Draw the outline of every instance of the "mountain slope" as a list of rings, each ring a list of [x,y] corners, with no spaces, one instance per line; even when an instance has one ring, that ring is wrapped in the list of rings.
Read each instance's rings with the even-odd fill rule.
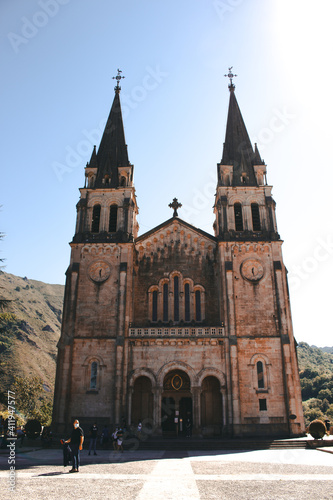
[[[57,351],[56,347],[60,336],[61,320],[64,290],[64,285],[53,285],[12,275],[4,272],[0,272],[0,297],[9,301],[0,316],[0,386],[9,388],[14,375],[25,376],[31,375],[40,377],[46,386],[53,390],[54,383]]]

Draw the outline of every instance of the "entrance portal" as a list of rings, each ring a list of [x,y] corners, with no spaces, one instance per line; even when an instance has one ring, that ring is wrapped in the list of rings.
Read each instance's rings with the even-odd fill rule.
[[[167,374],[164,380],[163,387],[161,414],[162,431],[164,435],[174,436],[185,435],[186,430],[185,423],[189,419],[191,429],[192,427],[192,397],[189,377],[186,373],[180,370],[173,370]]]
[[[201,390],[202,388],[201,397],[201,422],[205,435],[220,435],[222,431],[223,420],[222,409],[222,401],[221,388],[219,380],[213,376],[208,376],[203,380]]]
[[[132,424],[137,424],[141,421],[145,420],[151,422],[153,418],[153,398],[151,382],[146,376],[141,376],[135,380],[133,392],[132,403],[132,414],[131,418]]]

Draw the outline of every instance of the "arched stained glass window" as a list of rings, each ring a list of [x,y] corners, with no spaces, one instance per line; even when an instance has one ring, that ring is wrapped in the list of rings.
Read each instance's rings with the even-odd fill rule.
[[[196,321],[201,321],[201,294],[200,290],[196,290],[195,295],[195,307],[196,317]]]
[[[176,276],[174,278],[174,321],[179,321],[179,278],[180,277]]]
[[[152,321],[155,322],[157,321],[157,307],[158,303],[157,301],[158,297],[158,293],[155,289],[152,294]]]
[[[257,364],[257,375],[258,385],[258,389],[263,389],[265,388],[264,373],[263,369],[263,365],[262,361],[258,361]]]
[[[163,321],[166,322],[168,321],[168,285],[166,282],[163,286]]]
[[[190,287],[188,283],[186,283],[184,288],[185,296],[185,321],[188,322],[190,321]]]
[[[97,387],[97,373],[98,365],[96,361],[95,361],[91,363],[90,380],[90,389],[96,389]]]

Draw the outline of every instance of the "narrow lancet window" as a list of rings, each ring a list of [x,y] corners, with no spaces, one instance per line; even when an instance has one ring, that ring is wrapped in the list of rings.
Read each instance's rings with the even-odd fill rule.
[[[152,294],[152,321],[155,322],[157,321],[157,305],[158,293],[155,289]]]
[[[96,233],[98,233],[99,232],[100,220],[101,207],[98,203],[97,205],[94,205],[93,210],[92,219],[92,223],[91,232]]]
[[[196,317],[196,321],[200,322],[201,320],[201,293],[198,289],[195,293],[195,305]]]
[[[168,285],[166,282],[163,286],[163,321],[166,322],[168,321],[168,294],[169,296],[168,289]]]
[[[234,206],[235,225],[235,230],[238,231],[243,231],[243,225],[242,208],[240,203],[235,203]]]
[[[117,205],[112,205],[110,206],[109,223],[109,232],[116,232],[117,230],[117,219],[118,209]]]
[[[185,322],[189,322],[190,320],[190,288],[188,283],[186,283],[184,288],[185,294]]]
[[[97,362],[95,361],[91,363],[90,383],[90,389],[96,389],[97,387]]]
[[[180,277],[176,276],[174,278],[174,321],[179,321],[179,278]]]
[[[260,217],[259,210],[259,205],[256,203],[252,203],[251,205],[252,221],[253,227],[253,231],[261,231]]]
[[[262,361],[258,361],[257,364],[257,373],[258,389],[264,389],[265,386],[264,379],[263,365]]]

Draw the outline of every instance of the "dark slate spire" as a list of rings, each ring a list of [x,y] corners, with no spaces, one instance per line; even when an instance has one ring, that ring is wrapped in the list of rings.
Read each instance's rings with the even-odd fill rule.
[[[94,145],[93,151],[91,157],[89,164],[88,164],[90,168],[97,168],[98,165],[97,162],[96,145]]]
[[[95,187],[105,187],[103,180],[107,175],[110,180],[109,187],[119,187],[119,173],[118,168],[130,166],[125,139],[120,100],[119,96],[121,88],[119,85],[120,78],[118,69],[117,85],[115,88],[115,94],[112,106],[96,157],[97,168],[98,168]],[[94,154],[93,151],[92,160]]]
[[[232,82],[232,77],[236,76],[231,73],[231,68],[229,68],[229,76],[231,83],[229,84],[230,96],[226,132],[221,164],[226,165],[233,165],[233,185],[257,185],[256,178],[254,172],[253,165],[258,164],[258,159],[262,163],[258,149],[254,152],[235,94],[235,86]]]
[[[257,145],[257,143],[255,143],[255,152],[254,161],[254,165],[263,165],[265,164],[263,160],[261,158]]]

